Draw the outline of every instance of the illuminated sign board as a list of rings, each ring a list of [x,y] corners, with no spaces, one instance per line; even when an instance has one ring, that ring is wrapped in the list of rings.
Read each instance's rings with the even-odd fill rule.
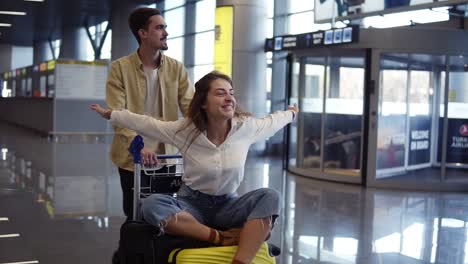
[[[359,38],[359,29],[356,25],[352,27],[333,29],[324,31],[320,31],[295,35],[279,36],[266,40],[265,45],[265,51],[279,51],[286,50],[305,49],[321,47],[327,46],[338,45],[353,43],[357,42]]]
[[[456,5],[466,3],[468,3],[468,0],[315,0],[314,18],[316,23],[322,23],[331,22],[334,16],[336,21],[356,19],[368,16],[380,15],[421,9]]]
[[[223,73],[229,76],[232,76],[232,61],[233,39],[233,6],[222,6],[216,8],[215,23],[215,34],[214,57],[214,69]]]

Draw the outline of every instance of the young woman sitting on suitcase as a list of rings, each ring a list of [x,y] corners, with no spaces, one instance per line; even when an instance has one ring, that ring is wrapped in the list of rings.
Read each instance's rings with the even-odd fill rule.
[[[91,108],[117,125],[134,130],[142,135],[160,142],[172,144],[180,149],[184,160],[184,169],[183,184],[175,198],[164,194],[154,194],[143,200],[141,211],[144,220],[169,234],[184,236],[211,242],[218,245],[239,245],[232,263],[250,263],[269,234],[273,224],[280,211],[280,195],[276,190],[267,188],[258,189],[238,197],[236,191],[244,177],[244,167],[248,151],[251,144],[271,136],[293,120],[298,110],[297,106],[290,106],[287,111],[279,111],[259,120],[236,109],[236,100],[233,93],[232,82],[229,77],[217,72],[211,72],[199,80],[195,85],[195,93],[190,105],[188,116],[175,122],[160,121],[147,116],[132,113],[127,110],[117,111],[106,110],[94,103]]]

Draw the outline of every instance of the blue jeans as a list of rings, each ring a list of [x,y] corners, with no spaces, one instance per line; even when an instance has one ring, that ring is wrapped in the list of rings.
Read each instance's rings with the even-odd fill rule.
[[[242,227],[244,223],[252,219],[272,217],[273,222],[279,214],[281,209],[280,198],[279,192],[273,189],[265,188],[258,189],[247,193],[239,197],[234,194],[230,194],[218,196],[209,195],[182,185],[176,197],[162,194],[154,194],[143,200],[141,210],[142,215],[144,220],[152,225],[157,226],[163,231],[166,221],[174,215],[182,211],[188,212],[201,223],[210,227],[221,230],[226,230],[231,228]]]

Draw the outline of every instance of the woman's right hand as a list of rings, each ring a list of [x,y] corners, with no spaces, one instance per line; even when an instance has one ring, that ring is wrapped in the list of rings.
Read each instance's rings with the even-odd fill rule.
[[[105,109],[103,108],[98,104],[92,104],[91,103],[90,108],[98,113],[104,118],[108,120],[110,119],[112,110]]]

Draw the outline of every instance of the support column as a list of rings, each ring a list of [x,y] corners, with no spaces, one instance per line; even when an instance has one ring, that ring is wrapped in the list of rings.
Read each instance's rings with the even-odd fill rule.
[[[264,44],[266,36],[267,9],[265,0],[254,1],[244,0],[217,0],[217,7],[224,6],[234,6],[233,46],[232,51],[232,76],[236,97],[239,105],[256,116],[264,117],[266,110],[266,59],[264,51]]]
[[[115,60],[119,58],[127,55],[137,50],[139,45],[137,41],[131,31],[128,24],[128,17],[135,8],[139,6],[135,1],[113,1],[111,10],[112,32],[112,40],[111,49],[112,51],[111,60]]]
[[[0,73],[7,72],[5,71],[10,71],[12,68],[12,45],[5,44],[1,44],[0,47]]]
[[[288,98],[286,98],[287,84],[287,52],[273,52],[272,73],[271,103],[271,111],[285,110]],[[279,0],[275,0],[274,7],[274,36],[286,35],[288,31],[287,24],[288,26],[288,18],[287,14],[289,9],[289,1]],[[269,154],[275,154],[280,155],[283,153],[284,139],[284,131],[280,131],[268,140],[268,150]]]
[[[34,42],[33,51],[33,64],[38,64],[45,61],[50,60],[53,58],[51,49],[49,44],[47,40],[43,41],[36,41]]]
[[[81,60],[86,60],[86,45],[87,45],[86,41],[88,41],[84,28],[80,27],[70,26],[65,26],[62,30],[62,40],[60,50],[59,58]]]

